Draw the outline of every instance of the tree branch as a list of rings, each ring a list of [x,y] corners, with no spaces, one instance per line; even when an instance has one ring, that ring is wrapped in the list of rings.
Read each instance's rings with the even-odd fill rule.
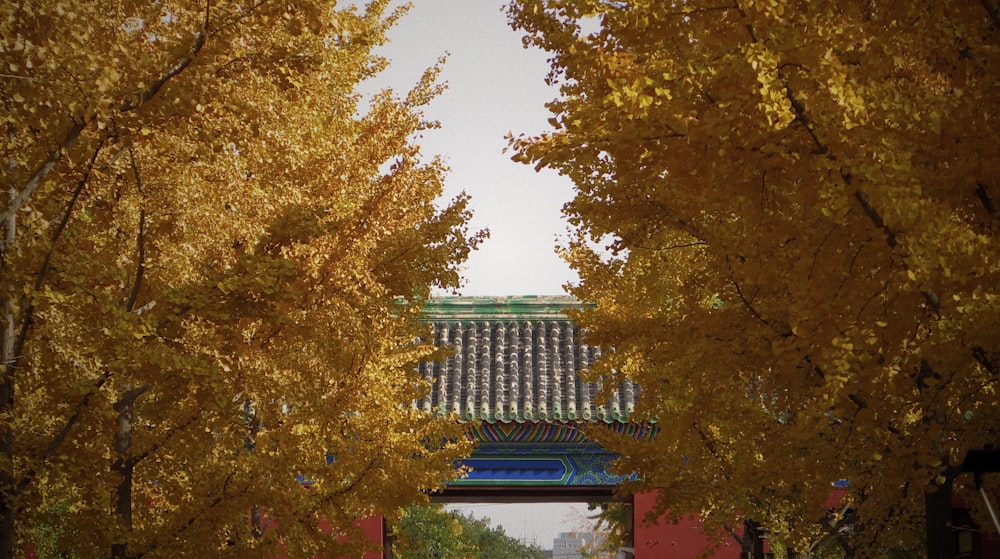
[[[155,96],[165,84],[185,70],[201,51],[204,46],[206,38],[205,30],[197,32],[195,36],[195,41],[192,46],[190,54],[184,57],[175,64],[172,69],[167,72],[160,78],[138,96],[138,101],[126,100],[119,108],[119,112],[123,113],[133,110]]]
[[[989,215],[992,216],[996,213],[996,208],[988,192],[984,183],[980,181],[977,184],[977,188],[975,193],[986,210]]]
[[[854,192],[854,196],[861,205],[864,211],[872,223],[886,235],[886,240],[889,247],[894,249],[899,245],[894,231],[886,225],[882,217],[877,210],[873,206],[864,191],[859,189]],[[850,185],[850,175],[845,175],[844,179],[847,184]]]
[[[973,347],[973,357],[985,370],[993,376],[996,377],[1000,374],[1000,366],[996,359],[991,359],[984,348],[978,345]]]
[[[74,425],[78,421],[83,410],[89,402],[92,397],[104,384],[113,374],[109,372],[105,372],[102,376],[77,404],[74,413],[69,417],[64,425],[50,443],[36,458],[38,462],[43,462],[49,459],[55,452],[58,447],[64,442]],[[14,493],[18,494],[25,489],[32,480],[36,472],[34,468],[29,467],[25,474],[21,478],[16,487]]]
[[[983,6],[987,12],[990,18],[995,26],[1000,27],[1000,7],[995,0],[980,0]]]
[[[250,489],[250,484],[237,493],[228,493],[228,486],[232,479],[232,473],[223,481],[221,493],[217,496],[205,507],[191,516],[184,522],[179,525],[173,533],[166,536],[167,540],[177,540],[181,534],[196,523],[202,516],[216,507],[224,501],[227,496],[242,496],[248,493]],[[153,541],[143,551],[131,553],[134,559],[140,559],[150,552],[159,548],[161,544],[154,537]]]
[[[8,225],[13,217],[22,207],[66,152],[76,141],[80,134],[93,119],[92,118],[79,121],[73,125],[59,144],[49,155],[19,192],[11,188],[10,195],[10,201],[0,217],[0,222]],[[13,240],[5,240],[4,244],[0,246],[0,256],[6,249],[6,244]]]
[[[786,97],[788,98],[796,115],[796,119],[801,123],[814,143],[816,147],[815,153],[819,155],[827,154],[829,150],[827,146],[818,138],[813,124],[805,109],[804,105],[796,96],[785,79],[785,85]]]
[[[67,206],[62,218],[53,233],[48,250],[36,276],[35,283],[35,290],[40,289],[47,273],[50,268],[51,259],[54,253],[57,242],[64,231],[73,213],[75,206],[79,199],[88,182],[96,161],[104,145],[105,139],[103,138],[94,151],[82,178],[79,182]]]
[[[730,282],[734,287],[739,298],[755,319],[766,325],[770,325],[762,316],[754,307],[744,294],[740,286],[741,285],[730,276]]]
[[[141,289],[145,270],[145,246],[146,212],[144,201],[141,201],[137,238],[137,260],[135,277],[125,309],[129,312],[133,311]],[[144,197],[140,172],[138,166],[134,151],[130,143],[129,150],[131,166],[140,197]]]
[[[738,282],[730,274],[729,281],[734,287],[739,298],[743,304],[755,319],[772,329],[776,333],[785,338],[794,334],[787,324],[773,324],[761,315],[746,296]]]
[[[150,455],[156,452],[172,439],[174,435],[195,423],[201,416],[201,411],[189,417],[187,420],[171,429],[163,438],[148,448],[139,453],[134,455],[127,460],[128,466],[134,466]]]
[[[20,328],[16,337],[13,335],[15,322],[12,312],[5,312],[8,332],[4,337],[6,343],[12,344],[4,353],[3,374],[5,379],[12,379],[14,372],[18,367],[33,319],[34,305],[28,303],[26,294],[21,296],[21,304],[23,311],[20,321]],[[78,199],[87,184],[94,165],[103,144],[103,139],[91,158],[84,176],[78,184],[62,218],[54,231],[49,249],[36,275],[34,285],[36,290],[40,288],[49,269],[56,243],[65,229]],[[9,301],[5,300],[5,308],[9,305]],[[13,240],[13,232],[8,238]],[[13,219],[10,224],[13,225]]]
[[[64,137],[23,187],[19,190],[11,189],[11,200],[0,216],[0,222],[7,223],[33,194],[56,164],[60,161],[65,153],[74,145],[82,131],[96,118],[93,114],[77,122],[69,129]],[[123,113],[133,110],[156,95],[167,82],[185,70],[204,47],[206,37],[204,32],[198,32],[190,54],[184,57],[159,79],[154,82],[150,87],[140,93],[136,102],[131,99],[125,101],[119,106],[118,111]],[[1,256],[5,247],[0,249]]]

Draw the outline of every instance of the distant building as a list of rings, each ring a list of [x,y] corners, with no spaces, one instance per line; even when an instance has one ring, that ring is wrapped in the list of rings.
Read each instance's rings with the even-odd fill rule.
[[[594,534],[590,533],[585,533],[572,532],[568,533],[562,533],[554,539],[552,553],[552,559],[583,559],[586,552],[588,557],[593,557],[592,553],[594,548]]]

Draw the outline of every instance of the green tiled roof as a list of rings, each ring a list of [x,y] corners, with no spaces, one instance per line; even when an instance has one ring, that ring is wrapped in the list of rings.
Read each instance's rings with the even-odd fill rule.
[[[417,405],[429,412],[456,413],[465,421],[524,422],[623,421],[633,409],[637,388],[627,381],[616,386],[610,399],[600,398],[602,387],[600,382],[585,382],[579,374],[600,356],[602,349],[582,343],[583,333],[564,313],[565,309],[580,307],[580,303],[569,297],[450,297],[432,300],[424,309],[425,320],[433,324],[436,345],[454,347],[454,353],[443,362],[421,363],[420,373],[433,381],[432,393]]]

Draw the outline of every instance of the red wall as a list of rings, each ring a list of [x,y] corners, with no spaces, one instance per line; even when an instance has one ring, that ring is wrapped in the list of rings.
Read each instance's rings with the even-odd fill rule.
[[[740,545],[729,535],[719,543],[711,541],[702,531],[700,523],[693,517],[675,524],[665,520],[653,525],[648,525],[643,521],[647,512],[651,510],[655,504],[656,493],[635,494],[633,503],[635,520],[634,529],[634,537],[635,559],[694,559],[703,557],[706,550],[715,546],[715,551],[706,557],[713,559],[739,559]]]
[[[383,547],[385,541],[384,523],[382,515],[376,515],[363,519],[358,523],[362,529],[366,539]],[[383,559],[384,555],[382,552],[366,552],[363,559]]]
[[[384,519],[382,515],[376,514],[357,521],[356,525],[361,528],[364,539],[378,546],[380,551],[370,552],[365,552],[363,559],[384,559],[384,553],[380,550],[384,549],[385,541]],[[319,520],[320,530],[324,533],[328,533],[332,530],[330,524],[324,520]]]

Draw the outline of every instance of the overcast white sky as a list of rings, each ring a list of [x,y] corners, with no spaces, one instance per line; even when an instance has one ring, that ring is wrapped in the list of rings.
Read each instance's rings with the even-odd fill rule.
[[[391,43],[378,51],[392,61],[390,69],[367,86],[376,90],[388,86],[402,95],[417,81],[422,72],[444,54],[450,54],[442,75],[449,89],[429,106],[426,115],[441,122],[441,129],[427,132],[421,142],[424,155],[442,154],[452,170],[446,183],[448,199],[463,190],[471,194],[474,213],[473,229],[490,228],[491,238],[471,257],[465,269],[466,284],[462,295],[562,295],[562,285],[577,278],[554,252],[556,238],[566,231],[559,210],[572,196],[572,183],[550,171],[535,172],[532,167],[512,162],[504,151],[506,134],[535,133],[546,130],[549,114],[543,105],[557,94],[543,82],[548,69],[545,52],[523,49],[520,35],[509,28],[502,10],[505,0],[414,0],[412,9],[390,33]],[[455,507],[479,517],[488,517],[513,537],[549,549],[558,533],[580,530],[585,522],[586,505],[549,504],[507,505],[483,504]]]
[[[441,129],[429,131],[421,141],[424,155],[442,154],[452,170],[446,182],[448,199],[463,190],[471,194],[475,229],[490,228],[491,238],[469,259],[464,274],[468,281],[462,295],[562,295],[562,285],[577,277],[554,253],[556,237],[566,232],[559,210],[572,197],[572,183],[550,171],[535,172],[532,167],[510,161],[510,153],[503,154],[506,133],[536,133],[546,129],[549,115],[543,104],[557,95],[543,80],[548,68],[544,51],[523,49],[520,35],[509,28],[502,9],[505,0],[414,0],[412,9],[390,33],[391,43],[379,51],[393,62],[390,69],[368,87],[382,88],[388,85],[402,95],[439,56],[450,54],[442,76],[449,89],[429,106],[425,115],[442,123]]]

